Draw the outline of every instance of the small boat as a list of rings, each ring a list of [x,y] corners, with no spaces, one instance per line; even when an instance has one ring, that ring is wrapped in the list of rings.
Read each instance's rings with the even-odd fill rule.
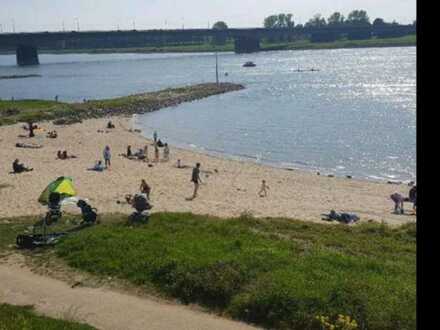
[[[256,64],[250,61],[246,62],[244,65],[243,63],[243,67],[255,67],[256,65]]]

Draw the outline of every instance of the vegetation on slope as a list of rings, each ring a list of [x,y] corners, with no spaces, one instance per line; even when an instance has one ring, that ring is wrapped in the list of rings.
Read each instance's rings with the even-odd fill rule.
[[[221,83],[217,86],[214,82],[177,88],[171,88],[155,92],[151,92],[116,98],[103,100],[93,100],[82,103],[66,103],[53,101],[37,100],[18,100],[10,101],[0,100],[0,125],[4,125],[30,121],[35,122],[45,120],[64,119],[58,123],[77,121],[88,118],[97,118],[112,115],[131,115],[135,113],[141,113],[155,111],[165,107],[175,106],[184,102],[188,102],[218,94],[239,90],[245,88],[241,85],[226,83]]]
[[[56,248],[57,254],[71,266],[99,275],[117,277],[147,288],[152,288],[186,303],[198,303],[217,311],[245,321],[271,328],[288,329],[322,329],[322,322],[333,324],[341,314],[355,320],[359,329],[415,329],[416,283],[416,240],[415,223],[394,229],[378,224],[364,224],[356,226],[314,224],[284,219],[256,219],[246,216],[236,219],[222,219],[186,214],[159,213],[152,216],[150,224],[132,229],[121,223],[114,223],[111,217],[103,218],[104,224],[65,239]]]
[[[92,330],[96,328],[87,325],[69,321],[59,320],[35,314],[31,306],[14,306],[6,304],[0,304],[0,330],[57,330],[61,329],[70,330]]]

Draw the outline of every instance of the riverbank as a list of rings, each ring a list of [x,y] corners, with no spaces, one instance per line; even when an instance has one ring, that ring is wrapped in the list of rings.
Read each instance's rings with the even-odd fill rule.
[[[44,120],[57,120],[58,124],[77,122],[90,118],[99,118],[112,115],[130,115],[156,111],[162,108],[176,106],[185,102],[189,102],[211,96],[244,89],[243,85],[228,83],[207,83],[177,88],[171,88],[155,92],[145,93],[110,99],[96,100],[86,100],[82,103],[67,103],[54,101],[40,100],[18,100],[10,101],[0,100],[0,125],[5,125],[29,121],[36,122]]]
[[[243,213],[250,213],[258,217],[281,217],[320,222],[322,213],[328,213],[332,208],[338,212],[357,213],[363,222],[371,220],[397,225],[415,221],[415,215],[393,215],[393,204],[389,197],[395,191],[407,196],[409,187],[405,185],[393,185],[343,178],[322,176],[299,170],[290,171],[251,163],[225,159],[171,147],[171,158],[169,162],[152,163],[150,168],[147,163],[130,160],[117,155],[125,153],[127,145],[131,145],[134,151],[148,144],[150,160],[154,157],[151,143],[138,133],[130,132],[131,118],[110,117],[102,119],[92,119],[67,126],[57,126],[48,122],[42,123],[43,131],[37,131],[34,139],[17,137],[26,132],[17,124],[0,128],[0,173],[2,173],[0,195],[0,204],[8,206],[0,209],[0,218],[5,217],[42,214],[46,209],[37,202],[38,197],[49,182],[60,176],[71,176],[79,196],[85,198],[102,213],[130,213],[133,209],[123,202],[125,194],[136,193],[141,179],[145,179],[152,188],[153,211],[188,212],[226,217],[237,216]],[[110,145],[113,156],[111,169],[101,173],[85,170],[101,157],[104,146]],[[201,163],[203,183],[200,188],[199,197],[193,201],[186,200],[192,194],[191,169],[197,161]],[[12,162],[15,158],[35,169],[31,172],[9,176]],[[68,160],[56,160],[57,150],[65,150],[79,158]],[[16,142],[27,143],[31,142],[43,145],[42,149],[24,149],[15,147]],[[263,178],[270,187],[267,198],[257,197]],[[46,131],[57,130],[58,139],[46,139]],[[104,129],[109,118],[117,127],[111,130]],[[175,168],[177,159],[189,168],[181,169]]]
[[[298,50],[340,49],[345,48],[364,48],[387,47],[396,47],[417,46],[417,41],[416,34],[402,37],[392,38],[374,38],[363,40],[351,40],[345,39],[332,42],[313,43],[308,40],[300,40],[293,42],[270,43],[266,42],[261,42],[261,51]],[[88,49],[49,50],[39,50],[39,54],[73,54],[77,53],[96,54],[123,53],[177,53],[234,52],[234,42],[229,42],[223,45],[214,45],[209,43],[186,45],[156,46],[124,48]],[[15,52],[0,52],[0,54],[15,54]]]

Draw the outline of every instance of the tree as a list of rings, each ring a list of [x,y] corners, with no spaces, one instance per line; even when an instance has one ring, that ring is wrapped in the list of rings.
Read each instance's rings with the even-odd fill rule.
[[[376,18],[373,22],[373,26],[377,27],[384,26],[387,24],[382,18]]]
[[[224,30],[228,29],[228,27],[226,23],[222,21],[220,21],[216,22],[213,26],[212,29],[219,30]]]
[[[275,28],[277,24],[278,20],[278,16],[276,15],[271,15],[267,17],[266,17],[264,21],[264,27],[267,28]]]
[[[307,27],[323,27],[327,25],[325,18],[322,17],[321,14],[316,14],[315,16],[308,21],[305,25]]]
[[[213,40],[212,40],[214,44],[219,45],[223,45],[226,43],[227,39],[227,37],[222,35],[217,35],[215,36],[214,36]],[[228,28],[228,27],[226,23],[222,21],[219,21],[215,23],[212,28],[214,30],[227,30]]]
[[[354,25],[361,26],[370,25],[370,20],[365,10],[353,10],[348,16],[346,23],[350,25]]]
[[[291,14],[287,14],[281,13],[277,15],[272,15],[265,18],[264,23],[264,27],[267,28],[293,28],[294,26],[293,15]]]
[[[337,12],[334,12],[327,20],[328,27],[329,26],[339,26],[343,25],[345,19],[343,15],[341,13]]]

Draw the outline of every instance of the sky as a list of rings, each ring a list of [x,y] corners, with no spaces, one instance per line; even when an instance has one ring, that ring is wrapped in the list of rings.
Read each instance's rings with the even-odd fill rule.
[[[400,23],[407,24],[412,23],[416,18],[416,0],[259,0],[182,0],[178,1],[168,0],[0,0],[0,32],[19,32],[77,30],[78,25],[80,30],[96,30],[159,29],[205,28],[220,20],[225,21],[230,28],[261,27],[265,17],[273,14],[284,13],[292,13],[295,24],[303,24],[318,12],[326,18],[335,11],[339,11],[345,16],[354,9],[361,9],[366,10],[371,20],[380,17],[390,22],[394,20]]]

